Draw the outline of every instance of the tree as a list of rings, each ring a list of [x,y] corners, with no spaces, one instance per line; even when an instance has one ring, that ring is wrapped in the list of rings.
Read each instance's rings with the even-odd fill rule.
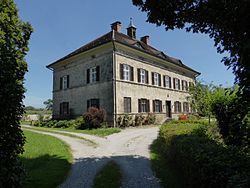
[[[1,85],[0,94],[0,124],[1,128],[0,135],[0,187],[19,187],[22,182],[22,178],[23,170],[18,159],[18,155],[23,152],[23,146],[25,141],[24,136],[19,124],[20,118],[24,111],[24,106],[22,101],[24,97],[24,92],[25,90],[23,86],[24,76],[27,71],[27,65],[24,58],[28,50],[28,43],[32,30],[31,24],[22,22],[19,18],[16,6],[12,0],[0,0],[0,73],[0,87]]]
[[[49,99],[43,102],[43,104],[47,107],[44,107],[48,110],[52,110],[53,104],[53,100],[51,99]]]
[[[249,77],[250,73],[250,15],[250,0],[240,0],[236,1],[228,0],[152,0],[133,0],[133,4],[139,7],[140,11],[147,12],[147,21],[158,26],[165,25],[166,30],[181,29],[185,28],[187,32],[199,33],[203,33],[207,34],[214,39],[215,45],[218,53],[229,52],[229,56],[222,59],[225,65],[232,68],[235,75],[235,81],[240,87],[238,96],[241,100],[240,104],[237,107],[238,114],[242,119],[250,109],[250,81]]]

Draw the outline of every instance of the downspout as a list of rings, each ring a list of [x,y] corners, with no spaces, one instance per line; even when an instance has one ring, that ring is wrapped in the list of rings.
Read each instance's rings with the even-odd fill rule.
[[[112,30],[112,38],[113,50],[112,54],[113,66],[113,79],[112,77],[113,84],[113,88],[114,104],[114,117],[113,124],[114,122],[114,127],[116,127],[117,111],[117,106],[116,99],[117,101],[116,90],[116,59],[115,50],[116,52],[115,43],[115,39],[114,32],[116,31]]]

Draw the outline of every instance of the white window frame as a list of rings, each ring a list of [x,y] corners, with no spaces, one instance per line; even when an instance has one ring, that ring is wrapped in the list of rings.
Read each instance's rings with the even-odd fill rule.
[[[165,75],[165,87],[170,88],[170,77],[167,75]]]
[[[144,69],[140,69],[140,82],[142,83],[146,83],[146,71]]]
[[[154,85],[160,86],[159,85],[159,74],[157,73],[153,73],[154,75]]]
[[[68,86],[67,80],[68,82],[67,77],[67,75],[66,75],[62,77],[62,89],[67,89],[67,84]]]
[[[123,76],[124,80],[129,81],[130,79],[130,66],[126,64],[124,64],[123,67]]]
[[[141,99],[141,112],[147,112],[147,100],[143,99],[142,101]]]
[[[175,84],[174,82],[175,86],[175,89],[178,90],[180,89],[180,84],[179,86],[180,80],[181,79],[175,78]]]
[[[96,78],[97,74],[96,67],[92,67],[91,69],[90,67],[90,83],[95,83],[96,82]]]

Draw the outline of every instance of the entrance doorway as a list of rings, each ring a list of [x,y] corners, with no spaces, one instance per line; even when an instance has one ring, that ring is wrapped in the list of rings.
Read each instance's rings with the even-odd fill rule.
[[[171,118],[171,101],[166,101],[166,116],[170,118]]]

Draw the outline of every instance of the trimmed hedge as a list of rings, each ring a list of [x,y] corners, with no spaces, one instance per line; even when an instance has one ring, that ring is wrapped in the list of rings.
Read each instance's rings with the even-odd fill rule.
[[[167,158],[168,162],[183,174],[185,183],[185,187],[250,187],[250,157],[243,153],[237,147],[227,147],[221,143],[221,141],[218,136],[214,131],[215,127],[208,126],[205,122],[199,121],[178,121],[174,121],[161,127],[160,132],[160,138],[164,143],[164,148],[162,151]]]

